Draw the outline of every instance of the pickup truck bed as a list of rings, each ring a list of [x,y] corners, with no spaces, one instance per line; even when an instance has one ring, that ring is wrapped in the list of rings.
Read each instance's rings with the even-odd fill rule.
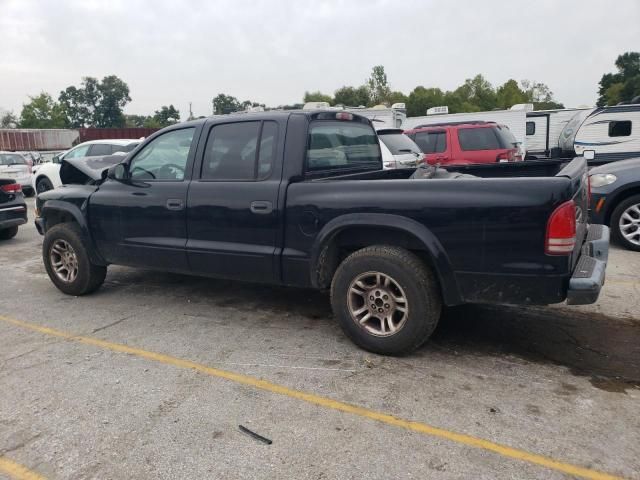
[[[533,162],[448,167],[446,171],[383,170],[378,141],[369,120],[347,112],[275,112],[219,117],[175,125],[152,135],[118,165],[94,177],[88,168],[74,178],[88,178],[84,185],[69,185],[38,196],[36,225],[45,236],[43,255],[51,279],[63,292],[85,294],[99,287],[110,263],[194,274],[295,286],[331,289],[334,312],[344,331],[360,346],[381,353],[402,353],[420,345],[436,327],[441,305],[455,305],[467,302],[532,304],[595,302],[604,279],[608,241],[608,229],[587,224],[588,195],[586,165],[581,157],[568,164]],[[56,273],[56,245],[68,244],[84,271],[78,267],[73,281]]]

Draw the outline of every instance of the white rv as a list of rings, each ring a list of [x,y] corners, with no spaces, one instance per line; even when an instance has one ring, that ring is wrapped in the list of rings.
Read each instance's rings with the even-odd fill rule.
[[[388,108],[384,105],[380,105],[369,108],[359,107],[344,107],[345,111],[361,115],[372,120],[373,125],[376,130],[392,128],[401,128],[406,129],[405,124],[407,119],[406,112],[406,107],[404,103],[397,103]]]
[[[559,143],[561,134],[563,130],[572,119],[582,112],[590,113],[594,108],[574,108],[570,109],[563,109],[532,111],[526,113],[526,141],[527,157],[532,158],[550,157],[555,158],[561,156],[561,151]]]
[[[527,111],[534,106],[529,107],[529,104],[517,105],[508,110],[502,110],[479,112],[447,114],[435,113],[445,111],[444,107],[434,107],[427,112],[435,112],[424,116],[407,118],[403,126],[405,130],[433,124],[450,123],[457,123],[471,121],[478,121],[493,122],[507,126],[519,144],[520,152],[524,158],[527,149],[526,142],[525,127]]]
[[[601,107],[579,113],[570,121],[561,133],[559,145],[565,155],[581,155],[586,150],[595,150],[595,158],[593,163],[604,163],[634,157],[640,157],[640,104]]]

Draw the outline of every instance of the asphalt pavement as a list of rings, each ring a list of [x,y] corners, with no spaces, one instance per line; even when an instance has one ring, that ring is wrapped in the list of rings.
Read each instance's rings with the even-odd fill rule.
[[[532,308],[468,306],[447,310],[432,340],[414,354],[399,358],[377,356],[360,350],[346,339],[332,318],[328,296],[320,292],[239,283],[110,266],[104,287],[86,297],[68,297],[54,288],[43,269],[40,238],[31,220],[14,239],[0,245],[0,477],[20,478],[21,472],[51,479],[191,478],[250,479],[461,479],[640,478],[640,254],[612,248],[606,286],[597,305],[576,307],[558,306]],[[269,445],[239,430],[239,424],[272,441]]]

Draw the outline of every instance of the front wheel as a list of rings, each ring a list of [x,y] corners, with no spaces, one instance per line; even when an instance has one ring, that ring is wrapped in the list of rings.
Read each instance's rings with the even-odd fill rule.
[[[39,194],[45,192],[54,188],[52,183],[51,182],[47,177],[43,177],[37,181],[36,188],[37,193]]]
[[[621,202],[614,210],[611,217],[610,225],[614,237],[621,245],[630,250],[640,251],[640,195],[634,195]]]
[[[106,266],[92,264],[83,241],[80,229],[76,224],[64,223],[53,226],[46,232],[43,243],[43,259],[47,273],[58,289],[67,294],[74,295],[83,295],[95,291],[104,281],[106,274]]]
[[[387,246],[373,246],[356,251],[341,263],[334,276],[331,288],[331,300],[334,313],[342,329],[351,340],[362,348],[379,354],[396,355],[410,352],[423,344],[436,328],[441,312],[441,297],[435,276],[420,258],[405,249]]]

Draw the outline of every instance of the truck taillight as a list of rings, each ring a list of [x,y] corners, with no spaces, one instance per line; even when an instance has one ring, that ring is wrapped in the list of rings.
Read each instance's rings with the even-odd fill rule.
[[[562,204],[555,209],[548,220],[545,241],[545,252],[549,255],[569,255],[574,249],[576,241],[576,206],[573,199]]]
[[[5,184],[0,186],[0,190],[1,190],[6,193],[17,193],[22,191],[22,188],[20,184],[16,183],[11,183],[13,184]]]
[[[496,161],[500,163],[506,162],[515,161],[515,155],[513,150],[509,150],[509,151],[498,154],[496,158]]]

